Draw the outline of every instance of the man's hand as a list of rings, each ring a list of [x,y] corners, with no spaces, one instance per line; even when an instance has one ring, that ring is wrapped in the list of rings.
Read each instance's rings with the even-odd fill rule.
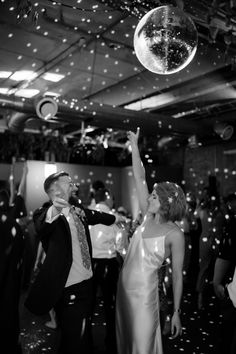
[[[218,299],[223,300],[225,297],[225,290],[223,285],[221,284],[214,284],[214,291]]]
[[[124,229],[126,224],[127,218],[124,216],[119,214],[115,214],[116,219],[115,224],[120,228]]]
[[[52,201],[54,207],[57,211],[59,213],[61,212],[63,208],[65,208],[69,206],[69,203],[64,199],[60,197],[61,192],[60,191],[56,191]]]

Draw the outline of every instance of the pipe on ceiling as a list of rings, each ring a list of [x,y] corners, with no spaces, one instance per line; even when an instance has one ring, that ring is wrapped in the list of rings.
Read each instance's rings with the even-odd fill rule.
[[[17,133],[17,132],[21,132],[24,130],[26,121],[32,117],[32,114],[28,114],[21,112],[13,111],[9,111],[6,116],[6,122],[8,127],[10,131]]]
[[[0,102],[1,106],[6,107],[12,109],[8,111],[6,117],[6,122],[8,127],[10,131],[15,132],[21,132],[24,130],[26,122],[31,118],[37,118],[43,121],[49,120],[55,116],[58,110],[58,106],[55,100],[49,97],[49,98],[44,97],[37,101],[33,102],[30,104],[24,101],[21,102],[7,99],[5,100],[0,98]]]
[[[35,117],[44,121],[53,118],[58,122],[66,122],[75,125],[81,124],[81,120],[93,125],[102,128],[111,128],[123,130],[136,130],[139,126],[143,133],[155,136],[158,134],[179,135],[187,137],[196,134],[205,136],[211,134],[213,130],[211,125],[202,124],[200,125],[196,122],[180,118],[176,119],[159,113],[155,114],[141,111],[134,111],[119,107],[114,107],[109,105],[83,101],[77,102],[73,107],[62,102],[58,103],[58,107],[55,107],[55,101],[50,97],[45,97],[38,100],[28,99],[23,100],[18,98],[5,96],[0,94],[0,108],[10,109],[25,114],[13,115],[13,118],[9,118],[9,127],[14,126],[15,132],[17,129],[17,121],[20,130],[25,122],[31,117]],[[42,105],[37,110],[37,105],[40,101]],[[44,114],[45,111],[50,113],[50,117]],[[44,102],[47,100],[51,109],[48,110],[48,104]],[[53,116],[52,112],[55,112],[56,116]],[[54,102],[50,104],[50,99]],[[12,119],[15,123],[11,122]]]

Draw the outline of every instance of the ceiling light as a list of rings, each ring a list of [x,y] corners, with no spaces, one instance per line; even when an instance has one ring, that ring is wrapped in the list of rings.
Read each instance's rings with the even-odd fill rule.
[[[0,88],[0,93],[3,94],[7,94],[9,89],[7,88]]]
[[[58,97],[61,95],[58,93],[48,91],[44,93],[44,96],[49,96]]]
[[[64,78],[65,76],[65,75],[53,73],[46,73],[42,75],[42,78],[48,81],[57,82],[58,82]]]
[[[26,70],[22,70],[20,71],[16,71],[10,78],[11,80],[18,81],[30,80],[34,79],[37,75],[34,71]]]
[[[163,94],[152,96],[148,98],[143,99],[124,106],[124,108],[134,110],[139,110],[155,108],[159,108],[163,105],[165,105],[174,101],[175,98],[174,95],[173,95],[169,93],[164,93],[166,94]]]
[[[36,89],[20,89],[15,92],[15,96],[21,97],[30,98],[38,94],[40,91]]]
[[[11,71],[0,71],[0,78],[7,78],[13,73]]]

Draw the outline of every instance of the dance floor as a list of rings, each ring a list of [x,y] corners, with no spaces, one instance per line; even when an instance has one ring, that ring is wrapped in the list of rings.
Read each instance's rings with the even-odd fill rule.
[[[164,354],[176,354],[182,352],[188,354],[207,354],[216,353],[217,344],[220,319],[217,302],[210,288],[208,296],[207,305],[204,310],[198,311],[196,305],[196,295],[186,290],[183,297],[182,313],[181,318],[182,318],[183,332],[182,336],[177,339],[172,340],[167,336],[163,337]],[[55,330],[50,329],[45,326],[45,322],[50,318],[46,317],[36,317],[29,313],[23,306],[24,296],[22,296],[21,305],[21,332],[20,337],[23,350],[23,354],[40,353],[57,353],[58,344],[60,335],[59,329]],[[102,300],[98,298],[96,313],[93,324],[94,354],[106,354],[104,342],[105,332],[105,323],[103,311],[103,305]]]

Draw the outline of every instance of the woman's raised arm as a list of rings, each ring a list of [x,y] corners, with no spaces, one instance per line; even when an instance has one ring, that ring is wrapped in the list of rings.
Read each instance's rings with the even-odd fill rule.
[[[132,162],[133,170],[136,186],[139,203],[140,208],[143,216],[144,216],[147,210],[148,202],[148,197],[149,195],[146,180],[146,176],[144,167],[140,157],[140,155],[138,147],[138,140],[139,136],[140,128],[137,128],[137,132],[135,133],[131,131],[129,131],[127,135],[132,149]]]

